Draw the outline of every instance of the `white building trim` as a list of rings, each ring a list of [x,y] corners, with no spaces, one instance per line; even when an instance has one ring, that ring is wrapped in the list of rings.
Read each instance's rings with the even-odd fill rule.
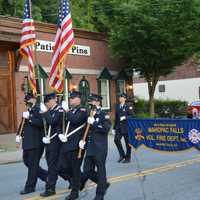
[[[67,68],[67,69],[71,74],[90,75],[99,75],[101,72],[101,70],[91,69],[87,69],[85,66],[84,69],[80,68]],[[24,65],[20,65],[19,70],[21,72],[28,72],[28,66]],[[116,71],[111,70],[111,72],[110,70],[111,75],[115,76],[119,73]],[[43,67],[43,68],[48,74],[50,71],[50,67]],[[104,68],[103,66],[102,69]]]

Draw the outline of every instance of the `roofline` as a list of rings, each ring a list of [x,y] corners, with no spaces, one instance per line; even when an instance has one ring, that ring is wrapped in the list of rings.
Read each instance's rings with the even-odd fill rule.
[[[14,17],[0,15],[0,32],[3,33],[15,35],[20,35],[22,26],[22,19]],[[105,33],[103,33],[91,31],[80,29],[74,28],[75,37],[80,38],[90,39],[94,40],[105,41],[107,42],[107,37]],[[36,31],[44,33],[55,34],[56,32],[56,24],[40,22],[36,21],[34,22],[36,30]],[[1,27],[14,28],[19,30],[19,31],[15,33],[3,30],[2,32]]]

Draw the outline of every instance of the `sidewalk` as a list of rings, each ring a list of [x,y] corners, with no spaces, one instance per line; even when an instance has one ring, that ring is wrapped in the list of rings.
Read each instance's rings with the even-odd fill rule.
[[[21,148],[17,149],[16,147],[15,140],[15,133],[11,133],[11,134],[0,135],[0,164],[5,164],[18,162],[22,161],[22,152]]]
[[[0,135],[0,165],[4,164],[8,164],[17,162],[21,162],[22,160],[22,150],[20,146],[19,150],[17,147],[16,149],[15,137],[15,133],[12,134]],[[110,133],[109,138],[110,138],[109,140],[110,142],[113,141],[112,135]]]
[[[22,160],[22,150],[19,150],[15,151],[10,151],[2,152],[1,150],[0,155],[0,165],[5,164],[9,164],[19,162],[23,161]]]

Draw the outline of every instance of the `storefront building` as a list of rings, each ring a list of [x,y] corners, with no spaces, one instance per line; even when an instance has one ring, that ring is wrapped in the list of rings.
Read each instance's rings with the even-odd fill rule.
[[[74,89],[82,91],[83,95],[83,104],[87,99],[87,95],[92,92],[101,94],[103,98],[102,107],[113,115],[114,107],[116,100],[117,93],[123,92],[127,92],[131,99],[133,95],[132,78],[123,69],[123,64],[112,58],[108,47],[108,43],[105,34],[75,29],[75,45],[72,50],[66,58],[65,63],[66,74],[65,79],[66,84],[65,93],[66,97],[68,96],[68,92]],[[21,29],[21,20],[16,18],[11,18],[0,16],[0,134],[15,132],[20,121],[22,113],[25,109],[23,100],[24,94],[22,87],[24,82],[24,78],[27,74],[28,70],[26,61],[22,60],[20,55],[18,53]],[[48,74],[50,70],[50,65],[53,48],[53,42],[56,30],[56,25],[43,23],[35,23],[37,36],[37,42],[35,48],[35,63],[42,66],[41,74],[43,75],[41,80],[44,92],[48,92],[49,90],[47,83]]]

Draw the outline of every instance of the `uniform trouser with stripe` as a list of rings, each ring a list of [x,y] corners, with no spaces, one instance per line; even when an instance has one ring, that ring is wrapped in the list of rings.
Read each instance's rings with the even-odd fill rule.
[[[84,162],[83,173],[81,177],[81,181],[84,182],[85,182],[89,179],[96,183],[97,184],[96,195],[99,196],[104,196],[105,194],[107,181],[106,174],[106,168],[105,164],[106,160],[106,156],[86,156]],[[95,172],[95,168],[96,166],[97,170]]]
[[[70,173],[71,177],[71,189],[72,187],[71,193],[70,195],[74,196],[78,195],[79,191],[80,183],[80,176],[81,172],[80,168],[82,163],[82,158],[80,159],[76,158],[78,157],[78,150],[74,150],[72,151],[64,152],[62,158],[63,159],[62,161],[64,165],[65,170],[69,173],[68,174]]]
[[[54,150],[53,148],[49,150],[46,151],[46,157],[48,168],[48,175],[46,187],[46,190],[50,190],[48,189],[55,191],[56,184],[58,177],[59,176],[63,178],[65,180],[69,180],[69,176],[67,172],[62,169],[59,169],[59,152],[60,150],[58,146],[57,147],[55,146]]]
[[[28,170],[28,175],[25,186],[25,189],[35,189],[36,183],[37,183],[37,179],[39,178],[43,181],[46,181],[47,179],[47,171],[41,168],[39,165],[40,160],[43,153],[44,148],[36,148],[34,149],[28,150],[24,150],[23,153],[23,160],[25,165],[27,166]]]
[[[128,133],[121,134],[120,132],[117,132],[115,136],[114,141],[117,147],[120,157],[125,157],[126,159],[130,159],[131,157],[131,147],[129,145],[129,140]],[[126,154],[125,154],[121,141],[122,137],[123,137],[125,142],[126,148]]]

